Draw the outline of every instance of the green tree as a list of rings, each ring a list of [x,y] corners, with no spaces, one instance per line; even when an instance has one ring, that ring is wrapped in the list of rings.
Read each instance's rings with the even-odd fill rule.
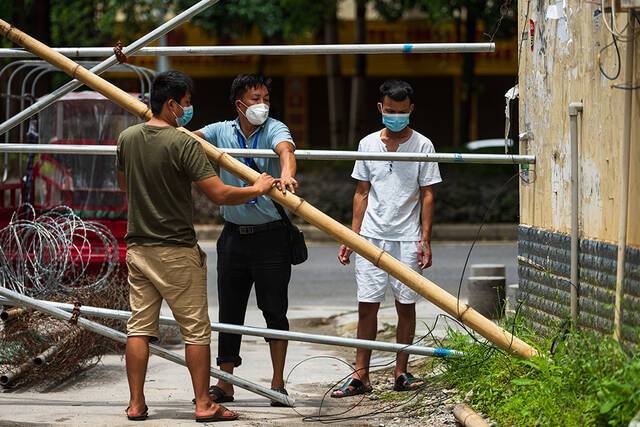
[[[290,41],[302,37],[315,35],[323,25],[325,17],[325,8],[327,4],[335,0],[308,1],[304,0],[274,0],[270,1],[256,0],[237,0],[220,2],[193,18],[192,22],[209,33],[225,41],[246,35],[255,27],[260,31],[263,44],[276,44]],[[178,9],[184,9],[196,3],[196,0],[175,0]],[[265,56],[260,56],[258,60],[258,72],[263,73],[265,65]]]
[[[488,41],[502,37],[510,37],[518,30],[515,19],[517,7],[517,1],[507,0],[415,0],[417,5],[427,16],[428,21],[433,23],[454,22],[458,31],[460,41],[469,43],[474,42]],[[467,143],[470,139],[470,132],[472,105],[475,83],[475,53],[463,54],[461,74],[460,103],[459,116],[457,121],[460,125],[455,139],[456,145]],[[476,36],[480,22],[484,23],[484,33],[480,39]]]
[[[274,0],[270,1],[255,0],[222,1],[191,19],[193,23],[211,34],[226,40],[235,38],[245,35],[251,31],[254,26],[258,28],[265,40],[276,41],[291,40],[305,36],[314,35],[323,25],[327,1],[285,0]],[[181,10],[196,4],[196,0],[176,0],[176,7]]]

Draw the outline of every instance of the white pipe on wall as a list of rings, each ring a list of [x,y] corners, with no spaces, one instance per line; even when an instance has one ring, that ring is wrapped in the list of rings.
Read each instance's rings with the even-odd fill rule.
[[[614,317],[614,338],[619,341],[622,339],[622,306],[625,265],[625,254],[627,238],[628,216],[628,202],[631,136],[631,125],[633,94],[633,90],[625,89],[624,108],[623,137],[621,151],[621,166],[620,195],[618,227],[618,241]],[[626,49],[625,74],[625,83],[627,88],[633,87],[635,42],[635,35],[627,42]],[[634,33],[635,21],[634,13],[629,11],[628,18],[629,35]]]
[[[578,327],[579,305],[579,246],[579,160],[577,115],[583,111],[583,104],[580,102],[571,102],[569,106],[570,129],[571,149],[571,259],[571,270],[570,277],[571,287],[570,292],[571,316],[573,327]]]

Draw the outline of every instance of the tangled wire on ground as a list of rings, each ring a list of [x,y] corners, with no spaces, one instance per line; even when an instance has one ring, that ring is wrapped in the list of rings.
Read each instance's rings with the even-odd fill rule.
[[[58,207],[37,216],[32,205],[23,205],[15,211],[8,225],[0,231],[0,285],[23,294],[60,302],[80,302],[84,305],[122,309],[128,309],[128,287],[126,283],[126,268],[120,266],[117,240],[107,228],[100,223],[82,220],[67,206]],[[46,388],[57,384],[82,369],[97,363],[102,355],[118,349],[119,344],[82,329],[65,321],[53,319],[42,313],[21,309],[13,318],[0,323],[0,384],[9,387],[35,385]],[[105,320],[103,324],[119,330],[123,329],[122,322]],[[40,366],[33,359],[40,354],[48,355]]]
[[[20,293],[40,297],[47,297],[58,294],[73,295],[82,290],[98,292],[106,287],[118,264],[118,244],[111,232],[101,223],[86,221],[75,215],[71,208],[64,206],[57,207],[37,217],[33,206],[25,203],[14,212],[8,225],[0,231],[0,282],[3,286]],[[86,280],[90,265],[98,266],[98,271],[91,272],[92,281]]]

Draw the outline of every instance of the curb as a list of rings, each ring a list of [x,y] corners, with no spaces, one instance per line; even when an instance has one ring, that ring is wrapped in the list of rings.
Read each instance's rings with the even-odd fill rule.
[[[471,241],[475,239],[481,224],[437,224],[433,226],[432,235],[432,241]],[[491,223],[483,226],[478,240],[483,241],[517,241],[517,224]],[[195,226],[196,235],[199,241],[213,241],[217,240],[222,230],[222,224],[199,224]],[[316,242],[332,242],[335,240],[323,232],[312,225],[304,224],[298,226],[305,235],[306,240]]]

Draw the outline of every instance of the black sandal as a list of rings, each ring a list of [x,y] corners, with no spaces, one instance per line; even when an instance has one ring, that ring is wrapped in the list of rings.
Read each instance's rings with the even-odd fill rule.
[[[145,405],[143,413],[139,415],[135,416],[130,416],[128,412],[130,408],[131,407],[127,407],[125,411],[126,417],[127,415],[128,420],[133,421],[143,421],[147,419],[148,417],[148,409],[147,405]]]
[[[346,381],[340,388],[334,389],[330,396],[333,398],[340,398],[359,395],[366,394],[372,392],[373,388],[369,385],[370,386],[365,386],[363,382],[354,378],[352,378]],[[336,393],[341,391],[341,394]]]
[[[407,373],[402,374],[396,378],[393,389],[395,391],[402,392],[415,390],[422,386],[425,383],[422,379],[414,377],[412,374],[407,372]]]
[[[270,405],[273,407],[290,407],[290,405],[287,405],[277,401],[271,401]],[[284,388],[272,388],[272,390],[283,394],[288,396],[288,393],[286,389]]]
[[[214,385],[210,387],[208,392],[214,403],[225,403],[234,401],[234,396],[226,394],[224,390],[219,387]],[[196,403],[195,398],[191,400],[194,405]]]

